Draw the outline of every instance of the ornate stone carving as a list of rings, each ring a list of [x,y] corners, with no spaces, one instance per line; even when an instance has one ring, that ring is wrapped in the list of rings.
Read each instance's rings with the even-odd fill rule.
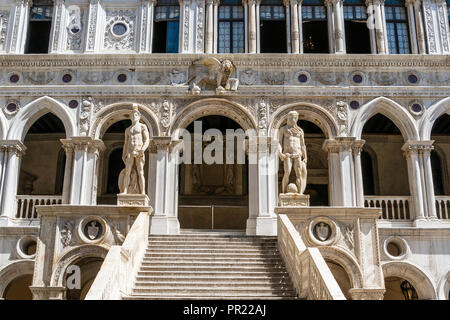
[[[425,25],[427,30],[427,35],[429,50],[430,53],[437,53],[436,43],[435,36],[433,21],[432,13],[432,9],[429,3],[427,2],[423,2],[424,14]]]
[[[137,105],[133,105],[133,109],[131,117],[132,125],[125,130],[125,138],[122,158],[125,164],[125,169],[122,170],[119,176],[119,185],[121,194],[145,194],[145,179],[144,174],[145,152],[149,145],[149,134],[147,126],[139,121],[141,116]]]
[[[339,130],[338,135],[341,136],[347,136],[348,134],[348,104],[342,101],[338,101],[336,104],[336,109],[337,107],[336,114],[339,127],[338,130]]]
[[[150,72],[137,72],[136,75],[137,80],[142,83],[146,85],[153,85],[161,81],[162,77],[161,73],[152,71]]]
[[[61,242],[63,245],[63,247],[66,247],[70,245],[72,238],[73,225],[71,222],[67,221],[63,224],[63,227],[60,232],[60,236]]]
[[[210,58],[201,59],[193,62],[193,76],[188,81],[191,85],[191,92],[194,94],[200,94],[201,89],[211,85],[215,90],[218,95],[227,91],[236,91],[239,84],[239,80],[231,76],[236,73],[235,71],[235,67],[231,61],[227,59],[220,61],[217,59],[212,57]]]
[[[55,78],[56,74],[53,72],[25,72],[24,75],[28,81],[32,83],[32,84],[41,85],[45,85],[49,83]]]
[[[99,3],[99,0],[91,0],[90,5],[89,11],[90,15],[89,19],[88,36],[88,42],[87,49],[90,50],[94,50],[95,46],[95,36],[97,24],[97,19]]]
[[[186,74],[184,71],[176,70],[178,69],[173,69],[169,74],[169,80],[171,85],[176,85],[183,84],[186,80]]]
[[[7,33],[7,28],[9,20],[9,12],[7,11],[0,11],[0,51],[6,50],[5,49],[5,45]]]
[[[97,84],[102,83],[108,81],[112,78],[113,72],[105,71],[93,71],[91,72],[86,72],[84,76],[83,78],[82,76],[82,81],[88,84]]]
[[[161,104],[160,109],[160,122],[163,135],[166,135],[170,126],[171,118],[171,107],[168,101],[166,100]]]
[[[323,84],[328,85],[334,85],[339,84],[343,81],[344,75],[340,73],[339,74],[335,72],[320,72],[316,74],[317,78],[318,81]]]
[[[243,85],[252,85],[256,83],[257,79],[257,72],[254,70],[248,69],[240,73],[240,79]]]
[[[111,223],[110,226],[112,232],[115,239],[117,243],[117,244],[121,245],[124,241],[126,237],[120,230],[119,223]]]
[[[69,19],[68,17],[69,22],[67,26],[67,38],[66,49],[71,50],[82,50],[82,41],[84,32],[83,31],[83,23],[85,15],[85,11],[81,9],[77,6],[71,6],[68,8],[69,14]]]
[[[80,110],[79,121],[79,128],[80,136],[87,136],[89,132],[91,116],[94,106],[93,100],[90,96],[82,101],[82,104]]]
[[[264,72],[262,75],[262,79],[266,84],[271,85],[283,85],[285,81],[285,73],[283,72]]]
[[[258,127],[261,129],[267,129],[268,119],[268,110],[266,102],[263,100],[259,103],[258,114]]]
[[[135,49],[135,27],[136,15],[135,11],[118,9],[114,9],[106,12],[107,16],[106,18],[107,24],[105,29],[104,42],[104,48],[108,49],[119,50],[131,50]],[[116,33],[115,28],[120,25],[122,29],[123,29],[121,33]]]

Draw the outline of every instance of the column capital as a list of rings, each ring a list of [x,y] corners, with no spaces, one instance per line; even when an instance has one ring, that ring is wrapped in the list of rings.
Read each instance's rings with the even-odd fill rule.
[[[155,136],[150,138],[149,151],[151,153],[157,153],[158,151],[162,151],[171,152],[175,150],[178,150],[181,146],[182,148],[182,140],[173,140],[172,137],[160,136]]]
[[[0,140],[0,149],[15,153],[18,157],[24,155],[27,148],[26,147],[20,140]]]
[[[33,5],[33,1],[31,0],[16,0],[16,4],[18,5],[22,5],[30,7]]]
[[[349,292],[352,298],[352,300],[383,300],[384,294],[386,290],[385,289],[381,289],[373,288],[375,289],[361,288],[353,288],[349,290]]]
[[[322,145],[322,149],[330,153],[338,153],[342,151],[349,151],[351,150],[356,139],[355,137],[337,137],[334,139],[326,139]],[[362,140],[357,140],[360,141]]]
[[[401,149],[404,153],[404,157],[409,157],[415,154],[431,152],[434,148],[433,144],[435,140],[409,140],[404,143],[404,144]]]
[[[353,152],[353,154],[358,155],[362,150],[364,143],[365,145],[365,140],[356,140],[352,143],[351,147]]]
[[[97,153],[105,150],[105,146],[103,141],[89,137],[82,137],[76,136],[69,139],[61,139],[61,141],[65,150],[70,149],[74,151],[83,151],[89,153]]]
[[[324,3],[325,6],[334,5],[338,3],[339,1],[341,4],[345,1],[343,0],[325,0]]]

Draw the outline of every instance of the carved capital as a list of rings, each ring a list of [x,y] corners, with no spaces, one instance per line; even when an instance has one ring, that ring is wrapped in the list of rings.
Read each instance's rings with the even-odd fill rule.
[[[353,288],[349,290],[349,292],[352,298],[352,300],[383,300],[385,291],[387,290],[383,289],[367,289],[357,288]]]
[[[61,139],[61,141],[65,150],[73,150],[72,152],[82,151],[88,153],[93,153],[97,154],[105,149],[105,145],[104,145],[103,141],[91,138],[92,137],[73,137],[70,139]]]
[[[182,147],[182,140],[174,140],[170,137],[160,136],[156,136],[151,138],[149,148],[149,152],[151,153],[155,153],[163,151],[163,152],[167,152],[169,153]]]
[[[322,148],[326,151],[330,153],[338,153],[346,151],[351,151],[356,138],[354,137],[337,137],[334,139],[328,139],[324,141]]]
[[[21,141],[17,140],[1,140],[0,143],[0,148],[5,151],[9,153],[13,153],[17,156],[19,156],[19,157],[24,155],[27,148],[26,147]]]
[[[423,141],[410,141],[410,140],[406,142],[405,143],[401,148],[403,152],[405,157],[408,158],[414,155],[423,154],[431,152],[434,148],[433,144],[435,140]]]
[[[359,155],[362,150],[364,143],[365,145],[365,140],[355,140],[352,144],[351,146],[353,154],[355,155]]]

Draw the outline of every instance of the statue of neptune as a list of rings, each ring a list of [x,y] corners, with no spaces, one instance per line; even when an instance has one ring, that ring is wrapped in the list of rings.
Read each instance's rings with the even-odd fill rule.
[[[123,150],[122,159],[125,164],[125,168],[122,173],[123,175],[119,180],[121,194],[129,194],[129,189],[136,192],[136,193],[145,194],[145,178],[144,176],[145,152],[149,145],[149,133],[146,125],[139,122],[141,116],[137,105],[133,105],[133,110],[131,116],[132,125],[125,130],[125,140]],[[137,185],[130,184],[132,175],[136,176]]]
[[[297,124],[298,118],[298,114],[295,110],[288,113],[287,120],[287,124],[279,129],[278,139],[279,143],[278,147],[280,160],[284,163],[284,175],[282,181],[282,193],[291,192],[298,193],[303,195],[306,187],[307,167],[306,168],[307,159],[306,148],[304,140],[304,132]],[[289,178],[292,168],[293,166],[296,176],[296,182],[297,190],[292,190],[290,186],[288,188],[289,182]]]

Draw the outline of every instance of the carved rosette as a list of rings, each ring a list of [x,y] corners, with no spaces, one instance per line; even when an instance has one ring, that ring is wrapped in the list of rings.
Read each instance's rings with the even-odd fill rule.
[[[123,50],[131,50],[135,49],[135,34],[136,12],[131,10],[122,10],[115,9],[107,11],[107,24],[105,29],[104,42],[104,49]],[[114,28],[119,25],[120,25],[121,32],[119,34]]]

